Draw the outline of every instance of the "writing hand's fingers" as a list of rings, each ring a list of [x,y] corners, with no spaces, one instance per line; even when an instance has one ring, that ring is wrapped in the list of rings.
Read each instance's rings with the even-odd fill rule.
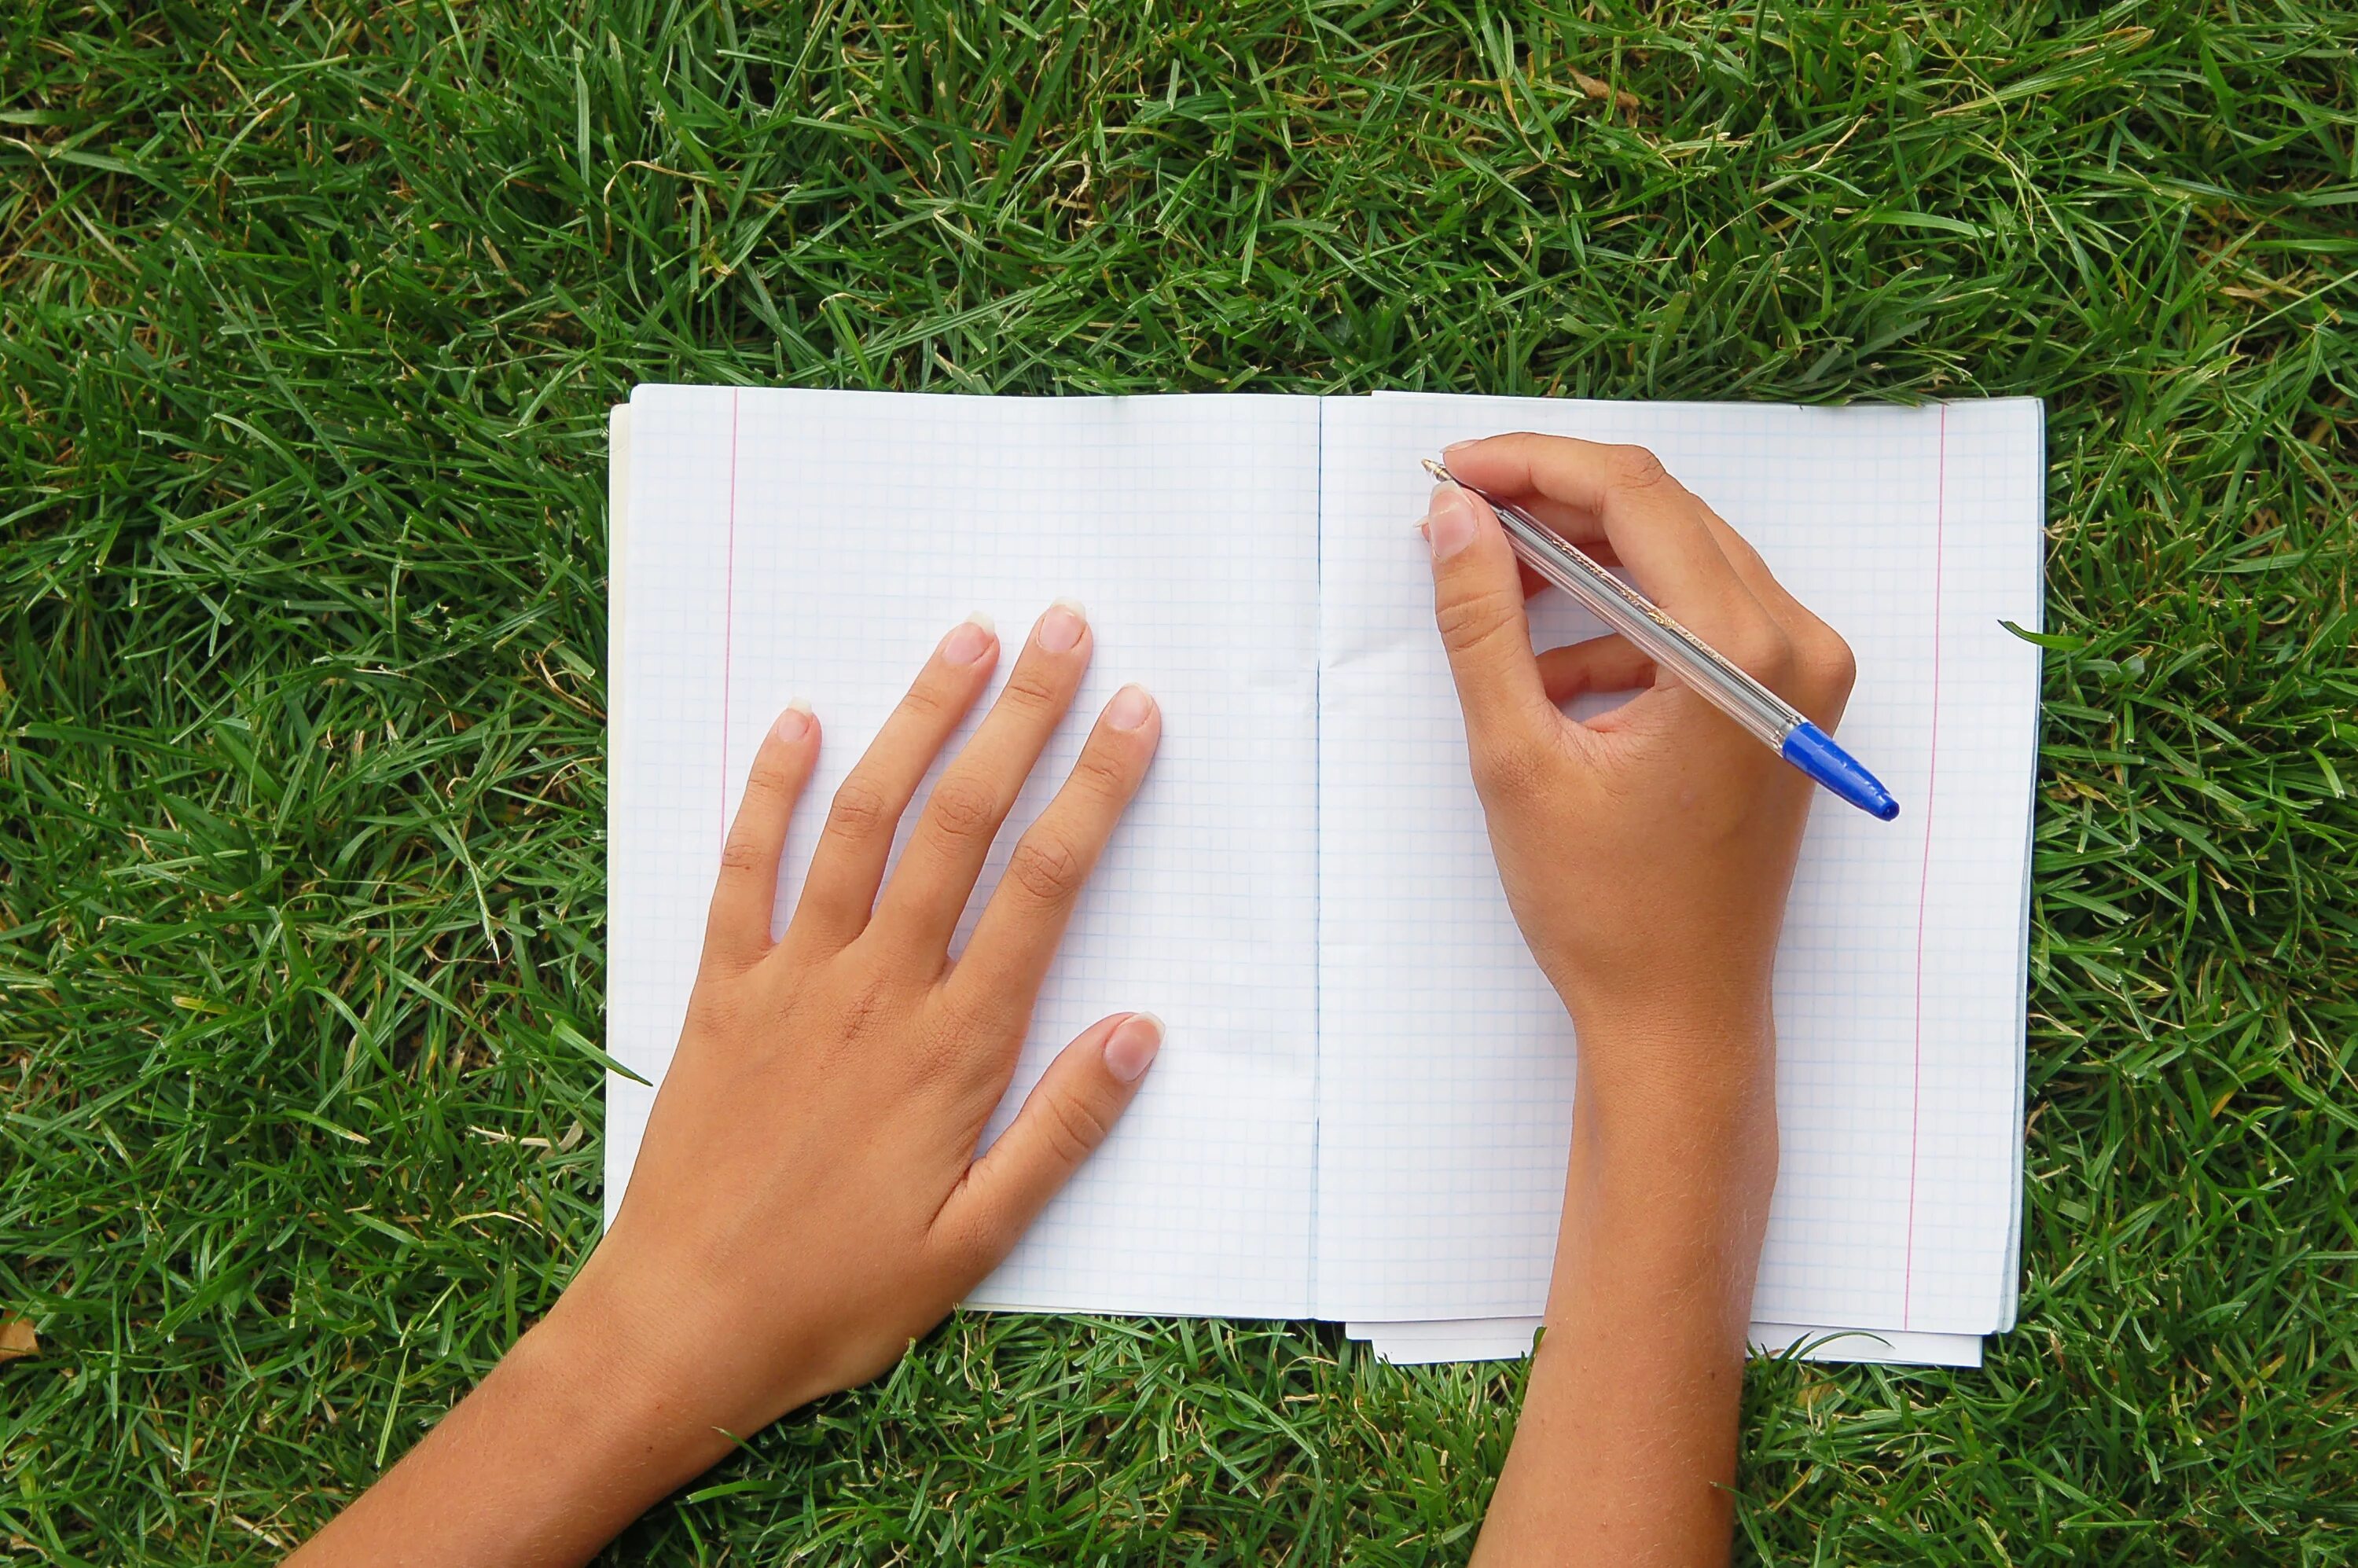
[[[997,834],[1042,752],[1067,711],[1088,663],[1093,642],[1079,606],[1059,602],[1041,616],[1001,693],[977,732],[937,780],[876,910],[878,932],[938,963],[943,957]]]
[[[1495,491],[1502,499],[1513,501],[1535,518],[1610,569],[1623,565],[1596,514],[1538,492],[1518,494]],[[1705,503],[1695,497],[1713,536],[1740,579],[1767,602],[1764,588],[1780,594],[1784,591],[1756,550]],[[1526,568],[1528,589],[1538,587]]]
[[[1842,638],[1783,589],[1753,546],[1640,448],[1606,446],[1563,438],[1516,433],[1451,447],[1445,460],[1470,484],[1529,503],[1536,515],[1580,543],[1585,517],[1593,521],[1657,601],[1700,635],[1823,723],[1838,717],[1851,683],[1852,657]]]
[[[1751,598],[1715,635],[1735,640],[1721,648],[1823,725],[1832,726],[1840,717],[1855,672],[1851,652],[1843,638],[1792,595],[1776,577],[1756,548],[1704,502],[1688,492],[1685,498],[1710,533],[1726,562]],[[1534,514],[1552,526],[1574,524],[1581,514],[1568,504],[1541,496],[1526,501]],[[1599,534],[1583,548],[1611,565],[1611,541]],[[1751,612],[1755,605],[1768,617],[1765,624]],[[1594,534],[1599,525],[1591,518],[1586,526]],[[1579,543],[1577,531],[1565,534]]]
[[[1132,1098],[1162,1044],[1163,1026],[1151,1013],[1129,1013],[1103,1020],[1080,1034],[1051,1065],[999,1141],[972,1164],[935,1220],[934,1236],[957,1260],[971,1284],[996,1265],[1049,1200],[1106,1138]]]
[[[1609,693],[1652,686],[1657,676],[1654,661],[1618,635],[1606,635],[1543,651],[1537,658],[1541,681],[1549,699],[1559,706],[1591,692]]]
[[[1503,532],[1487,504],[1455,484],[1435,486],[1424,527],[1434,576],[1435,616],[1466,721],[1469,743],[1478,765],[1485,756],[1523,752],[1562,723],[1546,697],[1531,646],[1518,564]]]
[[[943,639],[907,693],[835,795],[789,930],[838,947],[859,935],[869,920],[900,817],[934,759],[986,685],[998,651],[998,637],[979,617],[958,625]]]
[[[1782,693],[1822,725],[1830,728],[1839,720],[1855,676],[1855,665],[1849,645],[1833,628],[1796,599],[1775,576],[1755,547],[1713,510],[1698,501],[1722,550],[1741,579],[1782,629],[1792,651],[1793,670]]]
[[[995,1016],[1002,1022],[1019,1024],[1027,1017],[1080,891],[1140,784],[1159,742],[1162,718],[1153,698],[1138,686],[1128,686],[1109,700],[1064,784],[1020,840],[947,984],[953,1003],[973,1016]]]
[[[1767,645],[1772,656],[1764,667],[1747,666],[1821,726],[1830,730],[1839,723],[1855,679],[1855,665],[1849,644],[1836,631],[1792,596],[1749,543],[1707,508],[1704,509],[1735,569],[1781,632],[1781,640]]]
[[[1491,443],[1510,441],[1568,442],[1573,438],[1520,435],[1461,443],[1449,449],[1450,463],[1471,463],[1466,481],[1525,507],[1533,516],[1609,568],[1621,564],[1597,510],[1591,503],[1575,503],[1542,490],[1500,490],[1472,477],[1475,472],[1487,473],[1498,460]],[[1742,581],[1774,610],[1810,614],[1786,591],[1752,545],[1706,503],[1688,492],[1714,542]],[[1552,470],[1544,463],[1509,464],[1505,471],[1528,484],[1540,482]],[[1602,448],[1607,452],[1637,452],[1638,448]],[[1527,588],[1537,589],[1527,569]]]
[[[1531,493],[1517,495],[1503,492],[1492,492],[1502,500],[1509,500],[1562,537],[1578,546],[1594,560],[1609,568],[1620,567],[1621,561],[1595,517],[1541,494]],[[1527,565],[1523,568],[1527,589],[1533,592],[1546,586]]]
[[[717,960],[744,968],[769,952],[780,860],[791,814],[811,773],[818,752],[819,730],[809,709],[797,702],[779,716],[756,752],[741,805],[726,839],[708,916],[705,957],[708,963]]]
[[[1759,607],[1720,544],[1710,512],[1642,449],[1519,433],[1452,446],[1444,455],[1452,472],[1479,490],[1509,498],[1545,497],[1562,504],[1566,513],[1534,505],[1534,514],[1582,543],[1576,514],[1593,516],[1616,553],[1656,601],[1700,633],[1731,630]]]

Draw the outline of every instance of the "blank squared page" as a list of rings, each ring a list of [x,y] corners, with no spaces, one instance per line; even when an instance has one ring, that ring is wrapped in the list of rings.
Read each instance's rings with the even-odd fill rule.
[[[1147,686],[1165,716],[1160,753],[1085,893],[1037,1008],[1009,1097],[984,1136],[994,1138],[1053,1054],[1098,1018],[1130,1008],[1157,1011],[1169,1026],[1163,1052],[1115,1132],[974,1298],[974,1304],[1078,1311],[1298,1315],[1307,1311],[1314,1146],[1317,401],[1243,395],[1056,400],[643,385],[633,399],[627,554],[631,617],[622,629],[612,762],[611,1053],[659,1082],[688,1000],[721,838],[760,736],[791,697],[808,698],[825,726],[820,768],[795,819],[782,877],[782,913],[799,883],[829,796],[939,639],[969,611],[988,611],[1001,629],[1002,681],[1037,615],[1060,596],[1087,605],[1097,646],[1081,697],[1010,816],[959,935],[962,944],[1020,833],[1064,778],[1098,710],[1125,681]],[[609,1215],[626,1184],[652,1096],[619,1079],[610,1098]]]

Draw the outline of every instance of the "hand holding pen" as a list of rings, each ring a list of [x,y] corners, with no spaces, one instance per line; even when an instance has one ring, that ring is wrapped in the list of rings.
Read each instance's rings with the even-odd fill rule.
[[[1818,726],[1764,684],[1604,568],[1599,562],[1521,506],[1474,486],[1467,487],[1492,507],[1520,562],[1542,580],[1573,597],[1639,653],[1652,660],[1660,675],[1690,688],[1838,797],[1886,822],[1898,817],[1898,803],[1870,773]],[[1445,466],[1427,459],[1422,465],[1438,481],[1458,482]]]
[[[1690,1000],[1728,1011],[1764,1011],[1778,931],[1812,792],[1810,780],[1722,713],[1647,643],[1613,634],[1533,655],[1511,537],[1485,495],[1498,497],[1594,558],[1626,568],[1652,599],[1629,598],[1680,626],[1685,645],[1704,644],[1779,709],[1824,731],[1838,720],[1855,673],[1847,645],[1778,584],[1755,550],[1642,449],[1523,434],[1455,445],[1444,460],[1459,482],[1437,486],[1425,528],[1433,558],[1437,615],[1465,714],[1472,761],[1506,889],[1527,938],[1585,1035],[1603,1014],[1662,1013],[1659,984],[1672,975]],[[1650,687],[1626,705],[1583,723],[1557,706],[1584,692]]]
[[[1748,546],[1644,450],[1524,434],[1452,446],[1427,517],[1436,619],[1463,708],[1472,766],[1502,882],[1525,940],[1571,1011],[1577,1037],[1569,1168],[1548,1317],[1515,1443],[1485,1522],[1481,1551],[1504,1563],[1574,1550],[1604,1560],[1716,1561],[1726,1552],[1745,1330],[1778,1165],[1772,971],[1788,890],[1814,790],[1811,779],[1685,683],[1692,672],[1617,634],[1533,654],[1516,554],[1489,495],[1606,565],[1627,568],[1657,609],[1774,704],[1764,711],[1832,730],[1852,687],[1853,659],[1842,638],[1788,595]],[[1624,706],[1583,723],[1557,706],[1585,692],[1649,687]],[[1604,1433],[1647,1433],[1644,1442],[1595,1443]],[[1478,1007],[1467,1009],[1468,1045],[1484,1026]]]

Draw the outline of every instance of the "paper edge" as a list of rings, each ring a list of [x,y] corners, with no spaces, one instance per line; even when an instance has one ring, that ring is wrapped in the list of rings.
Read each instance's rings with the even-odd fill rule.
[[[621,659],[625,611],[624,564],[629,530],[632,465],[632,407],[627,402],[609,406],[609,438],[607,531],[608,558],[607,592],[608,619],[605,671],[608,787],[605,827],[607,847],[614,843],[613,743],[621,730],[617,719],[621,692]],[[625,1183],[616,1177],[612,1109],[618,1094],[627,1095],[635,1085],[611,1070],[605,1074],[605,1128],[601,1134],[601,1232],[613,1225]],[[617,1060],[610,1007],[601,1033],[608,1054]],[[610,913],[606,935],[610,976],[612,920]]]
[[[1985,1345],[1982,1336],[1755,1323],[1747,1329],[1747,1345],[1756,1357],[1787,1357],[1820,1363],[1980,1368]],[[1367,1343],[1379,1357],[1392,1364],[1408,1366],[1518,1359],[1529,1355],[1541,1321],[1533,1317],[1374,1324],[1346,1322],[1347,1336]]]

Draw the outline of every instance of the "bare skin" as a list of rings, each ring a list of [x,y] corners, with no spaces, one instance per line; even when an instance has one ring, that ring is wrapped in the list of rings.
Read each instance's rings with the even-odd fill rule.
[[[1727,1556],[1746,1325],[1777,1162],[1770,984],[1775,948],[1810,798],[1808,781],[1616,637],[1532,654],[1517,567],[1493,514],[1480,499],[1444,484],[1424,524],[1434,559],[1436,614],[1464,708],[1473,766],[1506,892],[1528,944],[1572,1013],[1580,1044],[1572,1152],[1546,1326],[1519,1428],[1475,1554],[1477,1563],[1712,1563]],[[1839,719],[1854,673],[1843,641],[1783,591],[1748,545],[1639,449],[1509,435],[1450,449],[1447,464],[1469,484],[1525,504],[1576,542],[1606,546],[1666,610],[1827,728]],[[1649,688],[1621,708],[1583,724],[1557,707],[1586,691]]]
[[[1086,1031],[1058,1057],[1010,1128],[979,1161],[971,1152],[1010,1078],[1036,995],[1080,888],[1146,770],[1160,734],[1160,712],[1144,691],[1127,687],[1108,704],[1064,788],[1024,836],[963,955],[952,964],[946,949],[996,831],[1076,691],[1092,649],[1087,627],[1063,606],[1042,616],[990,715],[936,785],[888,883],[883,876],[895,827],[931,762],[988,683],[1001,650],[993,633],[971,622],[951,630],[836,798],[784,935],[771,941],[773,901],[786,825],[817,756],[817,721],[791,708],[765,738],[725,851],[688,1016],[616,1223],[555,1308],[417,1447],[293,1558],[299,1563],[563,1564],[582,1562],[638,1514],[785,1411],[882,1373],[985,1275],[1112,1126],[1154,1057],[1162,1028],[1148,1013],[1116,1013]]]
[[[1074,900],[1151,762],[1162,721],[1151,697],[1127,687],[1106,707],[1064,789],[1024,837],[960,957],[947,948],[999,827],[1077,689],[1092,644],[1078,614],[1059,605],[1035,625],[992,712],[937,783],[889,881],[883,876],[894,831],[935,756],[987,686],[1001,650],[986,627],[953,628],[838,795],[784,936],[770,938],[779,855],[821,741],[816,718],[790,708],[764,740],[723,859],[689,1014],[616,1224],[555,1308],[428,1436],[291,1560],[303,1564],[575,1564],[750,1433],[798,1405],[882,1373],[990,1271],[1122,1114],[1162,1042],[1152,1015],[1117,1011],[1075,1039],[985,1155],[971,1152],[1005,1086]],[[1500,873],[1524,935],[1574,1020],[1582,1044],[1574,1142],[1548,1325],[1520,1428],[1476,1554],[1481,1563],[1716,1563],[1726,1556],[1745,1325],[1776,1162],[1769,972],[1809,795],[1799,776],[1682,689],[1657,685],[1609,716],[1576,724],[1557,705],[1581,692],[1649,686],[1654,671],[1613,639],[1532,655],[1516,565],[1486,504],[1444,486],[1427,520],[1437,604]],[[1452,469],[1618,557],[1666,608],[1830,728],[1852,678],[1847,648],[1789,597],[1728,527],[1635,449],[1514,435],[1451,449]]]

